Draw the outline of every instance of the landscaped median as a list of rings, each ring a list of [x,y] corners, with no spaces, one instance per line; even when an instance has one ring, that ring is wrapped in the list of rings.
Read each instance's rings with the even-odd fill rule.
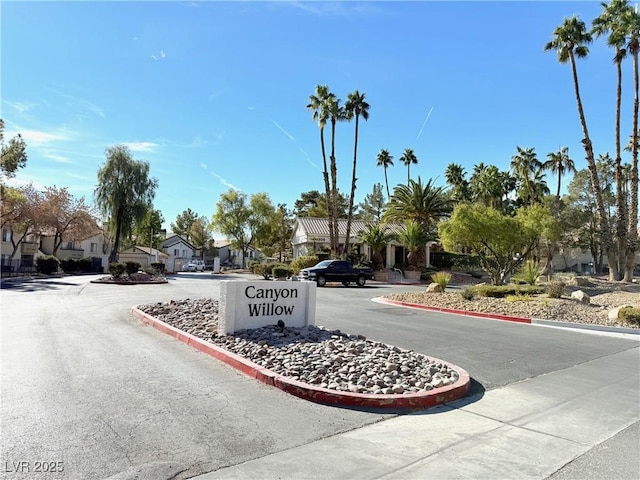
[[[236,333],[232,335],[217,336],[213,328],[215,321],[212,306],[218,302],[201,300],[197,306],[206,313],[200,316],[204,321],[196,320],[198,310],[189,301],[133,307],[132,312],[135,317],[161,331],[219,360],[251,377],[298,397],[319,403],[338,406],[398,409],[422,409],[456,400],[466,395],[470,387],[470,375],[461,368],[425,355],[376,342],[358,335],[348,335],[335,330],[327,330],[311,326],[299,329],[276,325]],[[161,313],[166,311],[172,312],[166,316]],[[166,322],[157,318],[165,316]]]

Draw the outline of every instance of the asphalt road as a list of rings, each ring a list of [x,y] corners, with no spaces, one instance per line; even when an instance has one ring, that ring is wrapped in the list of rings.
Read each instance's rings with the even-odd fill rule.
[[[130,306],[176,299],[208,297],[218,298],[220,277],[206,273],[180,274],[165,285],[124,286],[89,284],[90,277],[68,277],[11,284],[5,282],[1,291],[0,352],[0,479],[52,478],[71,479],[185,478],[239,464],[382,421],[397,414],[330,407],[304,401],[257,382],[135,320],[130,314]],[[317,290],[317,324],[408,348],[451,362],[467,370],[473,379],[474,402],[489,390],[567,368],[639,346],[636,341],[498,321],[412,310],[371,302],[372,297],[423,287],[370,285],[364,288],[332,286]]]

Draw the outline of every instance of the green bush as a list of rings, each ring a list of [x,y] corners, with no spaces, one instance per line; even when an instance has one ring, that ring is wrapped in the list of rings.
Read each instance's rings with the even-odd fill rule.
[[[121,263],[114,262],[109,264],[109,272],[113,278],[120,278],[124,275],[125,271],[125,265]]]
[[[150,264],[150,267],[155,270],[155,274],[157,275],[161,275],[165,273],[165,264],[161,262],[155,262]]]
[[[448,285],[451,280],[452,276],[449,272],[441,271],[440,271],[431,275],[431,280],[442,287],[443,291],[447,288]]]
[[[290,267],[296,275],[302,269],[312,267],[316,265],[320,260],[317,255],[304,255],[306,256],[301,256],[297,258],[292,261]]]
[[[546,293],[552,298],[561,298],[564,292],[565,284],[561,281],[551,281],[546,288]]]
[[[253,273],[256,273],[256,267],[262,263],[258,260],[256,260],[254,259],[249,262],[248,267],[249,271]]]
[[[130,275],[137,272],[141,269],[141,264],[137,262],[130,261],[126,261],[124,265],[127,275]]]
[[[539,263],[532,260],[527,260],[522,266],[517,273],[513,276],[513,280],[522,282],[529,285],[535,285],[537,281],[540,276],[544,272],[544,268],[540,267]]]
[[[544,293],[544,288],[539,286],[523,285],[515,285],[503,285],[499,286],[491,285],[480,285],[473,287],[474,293],[480,296],[486,297],[503,298],[509,295],[534,295]]]
[[[629,323],[640,325],[640,308],[634,307],[626,307],[619,310],[619,318]]]
[[[467,287],[465,287],[465,288],[461,290],[460,294],[462,298],[469,301],[473,299],[475,295],[473,288]]]
[[[57,257],[51,256],[47,256],[43,257],[38,257],[36,261],[36,268],[38,272],[47,275],[57,272],[60,262]]]
[[[438,272],[438,270],[433,268],[425,268],[422,272],[420,277],[421,281],[432,281],[432,275]]]
[[[293,273],[293,269],[288,265],[280,264],[276,264],[272,266],[272,274],[274,278],[286,278],[292,275]]]
[[[480,269],[481,265],[480,257],[471,255],[453,254],[451,260],[452,265],[452,269],[463,271],[471,271],[475,269]]]
[[[261,276],[265,279],[269,279],[272,274],[272,272],[274,265],[275,264],[261,263],[253,267],[253,273],[254,273]]]
[[[88,273],[93,271],[93,260],[90,258],[82,258],[76,261],[77,269],[79,271],[84,273]]]
[[[78,270],[78,266],[73,258],[68,258],[70,259],[65,259],[60,261],[60,267],[63,271],[65,273],[72,273],[77,271]]]

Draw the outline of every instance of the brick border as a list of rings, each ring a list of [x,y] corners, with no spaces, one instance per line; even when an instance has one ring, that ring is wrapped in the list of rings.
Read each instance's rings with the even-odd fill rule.
[[[131,312],[134,317],[166,334],[171,336],[196,349],[217,359],[247,375],[268,385],[273,386],[293,395],[313,402],[339,406],[402,409],[423,409],[428,408],[464,397],[470,389],[470,376],[465,370],[442,360],[428,356],[431,360],[445,364],[458,372],[459,378],[456,383],[428,391],[417,393],[387,395],[344,392],[318,387],[277,374],[242,357],[219,347],[198,337],[180,330],[145,313],[133,306]]]

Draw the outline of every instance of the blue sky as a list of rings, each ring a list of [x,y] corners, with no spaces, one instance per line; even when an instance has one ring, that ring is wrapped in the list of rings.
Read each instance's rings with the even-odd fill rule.
[[[444,185],[444,170],[449,163],[461,163],[469,174],[480,161],[506,170],[517,146],[535,148],[540,159],[566,145],[578,168],[586,167],[569,65],[558,64],[556,55],[542,50],[564,18],[578,13],[588,26],[601,10],[599,2],[306,2],[56,2],[1,2],[1,113],[8,137],[20,131],[28,143],[29,161],[14,181],[42,186],[67,186],[74,195],[92,201],[97,171],[105,160],[105,147],[127,143],[136,159],[146,160],[159,183],[154,204],[164,215],[167,227],[186,208],[211,218],[220,195],[232,187],[246,193],[268,192],[274,204],[285,203],[290,209],[302,191],[323,190],[319,131],[305,107],[317,84],[327,84],[341,100],[357,88],[371,105],[369,122],[360,122],[357,203],[378,183],[384,183],[384,170],[375,166],[378,150],[387,148],[396,162],[388,172],[390,187],[406,181],[407,169],[398,161],[405,147],[414,149],[420,163],[411,167],[412,177],[433,178]],[[596,155],[613,151],[615,83],[613,53],[602,40],[592,44],[590,57],[578,64],[583,100]],[[344,123],[337,130],[338,183],[345,194],[350,186],[354,124]],[[626,64],[623,142],[631,132],[631,64]],[[548,177],[549,186],[554,192],[557,179]]]

